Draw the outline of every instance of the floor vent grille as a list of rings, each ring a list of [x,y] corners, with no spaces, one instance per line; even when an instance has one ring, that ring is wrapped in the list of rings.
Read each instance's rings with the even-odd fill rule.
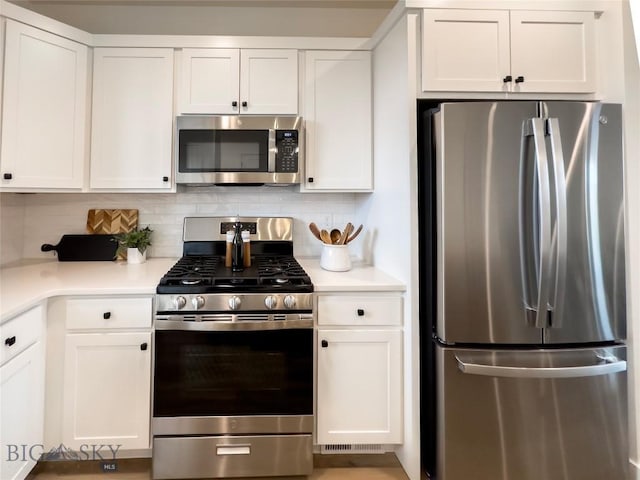
[[[384,453],[387,451],[384,445],[378,444],[328,444],[323,446],[322,444],[320,452],[322,454],[377,454]]]

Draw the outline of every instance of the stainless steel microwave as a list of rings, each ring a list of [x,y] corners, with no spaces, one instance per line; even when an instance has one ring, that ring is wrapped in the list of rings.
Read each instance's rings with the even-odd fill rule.
[[[294,116],[217,116],[186,115],[177,117],[177,128],[175,145],[176,155],[176,180],[177,184],[198,185],[248,185],[277,184],[284,185],[300,183],[301,174],[300,168],[304,160],[304,135],[302,118]]]

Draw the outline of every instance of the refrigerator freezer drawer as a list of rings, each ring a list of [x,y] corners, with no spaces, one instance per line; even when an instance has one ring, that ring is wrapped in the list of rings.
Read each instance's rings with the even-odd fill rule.
[[[627,478],[628,458],[627,431],[626,346],[601,348],[562,350],[516,351],[465,350],[436,347],[438,430],[436,479],[441,480],[455,480],[473,478],[500,480],[594,480]]]

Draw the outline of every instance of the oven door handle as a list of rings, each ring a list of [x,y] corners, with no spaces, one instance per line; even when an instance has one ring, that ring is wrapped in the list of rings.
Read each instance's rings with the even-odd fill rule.
[[[295,316],[285,320],[248,320],[238,319],[238,315],[223,315],[222,318],[216,315],[206,316],[208,315],[195,316],[192,318],[187,318],[177,315],[168,315],[170,316],[157,315],[155,319],[155,330],[162,330],[207,331],[250,331],[271,330],[313,328],[313,318],[312,314],[299,314],[293,315],[289,314],[287,317]]]

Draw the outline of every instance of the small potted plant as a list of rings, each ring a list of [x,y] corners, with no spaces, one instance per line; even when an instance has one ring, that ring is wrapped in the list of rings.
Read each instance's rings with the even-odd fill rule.
[[[129,232],[115,235],[117,241],[119,245],[119,252],[126,250],[127,254],[127,262],[131,264],[138,264],[146,261],[146,250],[151,244],[151,235],[153,231],[148,226],[141,229],[136,229]]]

